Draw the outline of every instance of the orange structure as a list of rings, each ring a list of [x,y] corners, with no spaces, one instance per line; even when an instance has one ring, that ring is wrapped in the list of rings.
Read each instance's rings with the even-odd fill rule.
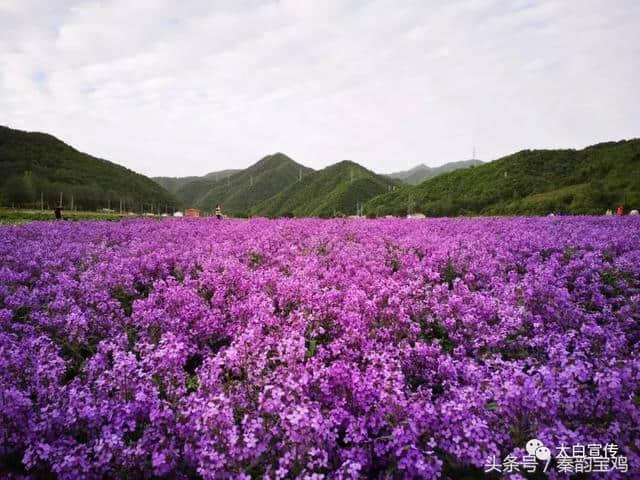
[[[185,210],[185,216],[187,217],[191,217],[196,218],[200,216],[200,213],[198,209],[194,208],[189,208]]]

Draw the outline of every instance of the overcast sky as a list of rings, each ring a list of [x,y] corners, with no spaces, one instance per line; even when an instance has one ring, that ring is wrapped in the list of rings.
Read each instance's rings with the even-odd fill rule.
[[[568,1],[379,1],[287,0],[283,1],[135,0],[0,0],[0,125],[50,133],[81,150],[149,175],[198,175],[225,168],[245,168],[267,154],[280,151],[315,169],[348,158],[378,172],[391,172],[424,163],[430,166],[471,158],[474,145],[479,159],[488,160],[525,148],[582,147],[596,142],[640,136],[640,0]]]

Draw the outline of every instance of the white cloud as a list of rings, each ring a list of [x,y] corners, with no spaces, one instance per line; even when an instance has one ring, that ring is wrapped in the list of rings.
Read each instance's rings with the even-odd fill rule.
[[[281,151],[316,169],[348,157],[380,172],[404,169],[423,162],[432,165],[468,158],[475,144],[481,158],[490,159],[527,147],[580,147],[600,141],[640,136],[640,91],[640,4],[634,1],[508,2],[493,0],[451,1],[272,1],[180,2],[152,0],[55,1],[0,0],[0,124],[22,129],[48,131],[80,149],[150,175],[188,175],[248,165],[270,152]]]

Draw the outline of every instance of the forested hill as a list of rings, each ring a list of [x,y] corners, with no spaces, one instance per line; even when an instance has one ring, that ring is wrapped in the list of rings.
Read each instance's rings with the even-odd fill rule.
[[[223,178],[201,178],[186,184],[175,193],[185,206],[194,206],[207,211],[213,210],[217,204],[221,205],[224,213],[233,216],[246,216],[251,208],[270,197],[278,194],[313,170],[296,162],[283,153],[276,153],[267,156],[245,169]]]
[[[49,134],[22,131],[0,126],[0,165],[2,173],[0,180],[0,193],[3,206],[40,207],[41,193],[46,207],[51,207],[58,204],[62,191],[64,208],[71,208],[71,198],[75,208],[90,210],[108,207],[119,208],[121,200],[125,209],[137,211],[162,210],[178,205],[175,197],[149,178],[117,164],[80,152]]]
[[[406,186],[371,199],[364,209],[369,216],[394,215],[406,215],[408,211],[423,213],[428,216],[483,215],[536,215],[552,213],[585,214],[602,214],[608,209],[621,205],[627,210],[640,207],[640,139],[596,144],[581,150],[526,150],[480,165],[458,170],[435,177],[415,186]]]
[[[351,161],[343,161],[321,170],[310,173],[278,194],[268,199],[251,209],[251,214],[273,217],[288,216],[310,216],[331,217],[339,214],[348,215],[355,214],[359,206],[373,197],[396,187],[399,182],[374,173]]]
[[[175,193],[182,189],[186,185],[193,182],[203,181],[206,182],[213,182],[224,179],[242,170],[236,169],[228,169],[226,170],[211,172],[203,176],[170,177],[152,177],[150,178],[170,192]]]

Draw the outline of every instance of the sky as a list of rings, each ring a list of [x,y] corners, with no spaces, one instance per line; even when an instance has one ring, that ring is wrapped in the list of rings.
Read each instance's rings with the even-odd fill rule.
[[[574,1],[418,0],[336,1],[176,0],[0,0],[0,126],[50,133],[78,149],[150,176],[188,176],[229,168],[245,168],[266,155],[279,151],[316,170],[348,158],[380,173],[404,170],[421,163],[431,166],[470,158],[475,147],[477,159],[490,160],[527,148],[580,148],[597,142],[640,137],[640,2],[633,0]]]

